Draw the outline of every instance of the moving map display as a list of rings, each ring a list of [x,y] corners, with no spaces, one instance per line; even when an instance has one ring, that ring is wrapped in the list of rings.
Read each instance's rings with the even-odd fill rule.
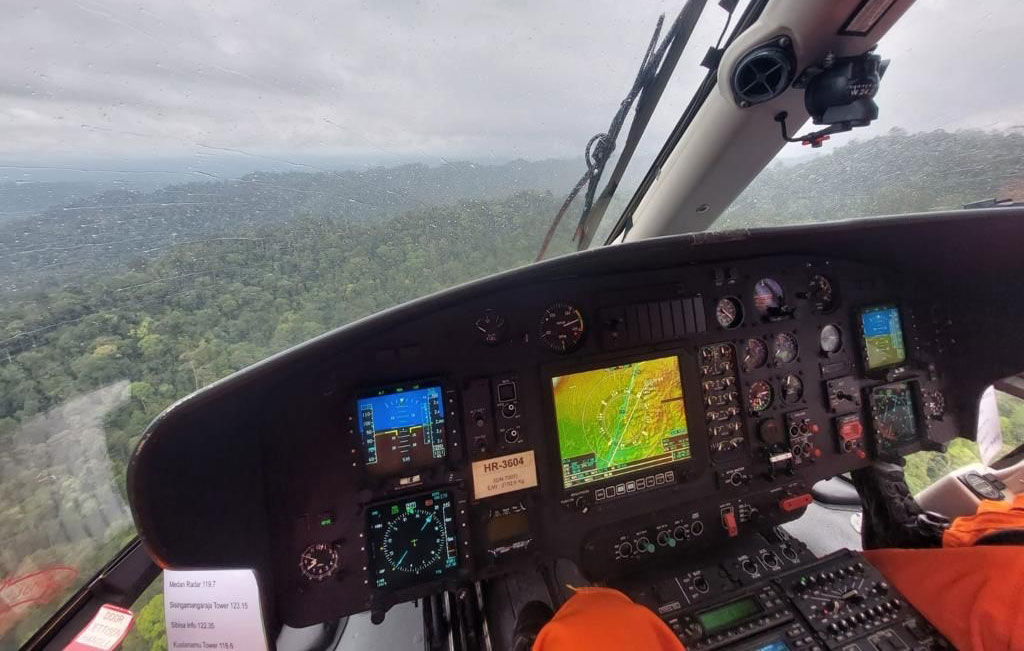
[[[872,370],[900,364],[906,360],[906,353],[899,311],[896,306],[889,305],[870,308],[863,311],[860,316],[864,342],[865,362],[868,369]]]
[[[357,400],[358,426],[366,457],[366,468],[373,475],[392,474],[429,466],[446,456],[444,410],[441,386],[414,386],[390,389]]]
[[[918,438],[917,412],[914,400],[914,392],[912,384],[908,382],[900,382],[874,388],[869,397],[873,423],[878,447],[881,452],[895,451],[901,446],[914,441]]]
[[[644,470],[690,458],[691,454],[678,358],[671,356],[582,372],[552,378],[552,383],[564,487],[568,488]]]

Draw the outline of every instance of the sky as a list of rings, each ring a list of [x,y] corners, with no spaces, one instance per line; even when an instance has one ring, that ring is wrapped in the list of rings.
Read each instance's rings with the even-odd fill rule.
[[[0,166],[118,165],[118,161],[188,160],[198,173],[216,161],[231,160],[254,169],[324,160],[356,165],[413,161],[536,159],[579,156],[588,137],[604,130],[629,86],[659,13],[672,20],[683,2],[603,0],[478,0],[459,2],[304,0],[48,0],[9,4],[0,27]],[[910,131],[965,128],[1009,128],[1024,124],[1024,88],[1018,67],[1024,55],[1024,4],[1018,0],[920,0],[883,41],[879,52],[892,61],[878,97],[880,120],[851,137],[865,138],[898,126]],[[697,63],[721,31],[726,13],[711,0],[636,158],[649,164],[705,72]]]

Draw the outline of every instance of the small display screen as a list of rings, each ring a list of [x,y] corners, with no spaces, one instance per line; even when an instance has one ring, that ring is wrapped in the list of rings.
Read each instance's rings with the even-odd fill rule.
[[[780,640],[774,640],[750,650],[752,651],[791,651],[789,646],[784,642]]]
[[[678,358],[673,356],[587,371],[552,378],[552,383],[564,487],[567,488],[643,471],[690,458],[691,454]]]
[[[499,543],[525,535],[529,533],[529,519],[526,511],[517,511],[493,517],[486,524],[486,538],[492,544]]]
[[[870,308],[863,311],[860,316],[864,341],[865,361],[868,370],[878,369],[903,363],[906,359],[906,353],[899,311],[897,307],[889,305]]]
[[[448,491],[434,491],[428,494],[395,501],[371,507],[367,512],[367,520],[371,579],[375,587],[382,589],[396,589],[435,579],[457,569],[459,561],[453,498]]]
[[[917,417],[912,382],[900,382],[873,388],[869,398],[874,429],[879,450],[883,452],[894,451],[904,445],[915,441],[918,437]]]
[[[762,608],[754,598],[744,598],[696,615],[707,635],[723,629],[728,628],[760,612]]]
[[[357,400],[358,426],[366,458],[366,467],[372,475],[393,475],[430,466],[446,456],[443,392],[440,386],[412,386],[403,388],[389,389]]]

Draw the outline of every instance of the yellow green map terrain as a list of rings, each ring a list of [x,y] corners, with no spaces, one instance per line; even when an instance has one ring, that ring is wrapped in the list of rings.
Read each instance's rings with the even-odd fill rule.
[[[552,378],[557,425],[565,485],[569,486],[690,457],[682,388],[677,357],[666,357]]]

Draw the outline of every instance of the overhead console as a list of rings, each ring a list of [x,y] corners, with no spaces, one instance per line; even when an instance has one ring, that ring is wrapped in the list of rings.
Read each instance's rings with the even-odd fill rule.
[[[898,239],[935,238],[935,254],[952,245],[956,220],[948,217],[815,229],[766,231],[735,239],[679,237],[603,249],[510,272],[381,313],[259,364],[175,406],[151,426],[131,465],[130,493],[139,529],[155,556],[168,567],[255,567],[272,614],[296,627],[403,601],[464,583],[569,560],[594,582],[671,567],[713,554],[714,549],[803,514],[814,481],[941,444],[972,430],[975,392],[1009,360],[983,351],[991,343],[965,326],[971,297],[959,291],[992,271],[993,258],[984,264],[912,261]],[[972,228],[997,233],[1009,223],[995,213],[975,216]]]

